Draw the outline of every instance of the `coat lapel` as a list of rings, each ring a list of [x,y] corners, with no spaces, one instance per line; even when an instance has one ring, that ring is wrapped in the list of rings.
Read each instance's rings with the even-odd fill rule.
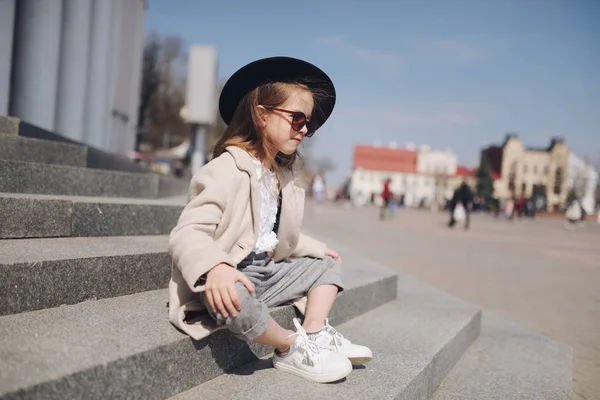
[[[256,170],[251,157],[246,151],[235,146],[230,146],[226,149],[233,157],[239,169],[248,173],[250,180],[250,193],[251,211],[253,222],[254,239],[258,238],[260,222],[261,198],[261,191]]]
[[[261,194],[260,185],[256,174],[252,175],[251,173],[250,178],[250,190],[251,204],[251,208],[253,223],[254,239],[258,238],[259,232],[260,221],[261,201]]]
[[[287,258],[297,246],[298,239],[299,225],[302,218],[303,206],[303,193],[302,189],[296,187],[293,182],[293,177],[291,173],[286,173],[284,176],[284,182],[282,192],[282,203],[279,230],[278,235],[279,243],[275,250],[274,257],[277,260]]]

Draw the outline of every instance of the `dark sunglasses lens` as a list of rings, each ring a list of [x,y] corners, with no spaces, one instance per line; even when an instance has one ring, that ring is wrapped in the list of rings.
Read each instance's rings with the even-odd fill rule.
[[[293,114],[292,127],[293,130],[298,131],[302,130],[306,123],[306,116],[302,113],[297,112]]]

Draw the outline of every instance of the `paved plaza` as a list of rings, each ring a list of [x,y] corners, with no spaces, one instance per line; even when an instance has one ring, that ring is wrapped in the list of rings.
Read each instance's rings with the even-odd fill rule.
[[[563,220],[549,217],[509,222],[501,217],[497,220],[487,215],[475,215],[472,219],[472,229],[466,231],[460,226],[452,230],[446,227],[447,214],[400,208],[396,219],[382,222],[377,219],[378,210],[371,207],[355,209],[333,204],[318,207],[307,203],[304,225],[311,232],[321,233],[383,264],[409,273],[447,292],[478,305],[501,316],[571,345],[574,351],[573,372],[574,399],[600,399],[600,289],[600,225],[589,221],[584,228],[571,232],[564,230]]]

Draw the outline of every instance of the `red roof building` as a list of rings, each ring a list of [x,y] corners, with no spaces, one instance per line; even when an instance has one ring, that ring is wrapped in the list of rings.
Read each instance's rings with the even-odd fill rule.
[[[476,171],[475,169],[471,169],[467,167],[459,165],[456,170],[456,175],[460,177],[468,178],[472,178],[476,176]]]
[[[376,147],[365,145],[355,145],[354,151],[353,167],[369,170],[411,173],[416,173],[417,169],[417,152],[413,150],[387,148],[385,147]]]

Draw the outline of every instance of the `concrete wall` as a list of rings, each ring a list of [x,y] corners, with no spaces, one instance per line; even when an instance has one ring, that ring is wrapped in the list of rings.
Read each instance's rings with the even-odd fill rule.
[[[63,0],[18,0],[16,4],[16,13],[13,48],[12,73],[9,107],[9,113],[46,130],[55,130],[55,112],[58,84]]]
[[[58,81],[58,89],[55,132],[77,141],[85,141],[84,131],[85,111],[86,101],[81,101],[87,98],[88,56],[92,11],[92,0],[64,0],[63,9],[63,21],[61,43],[61,54]]]
[[[140,2],[125,1],[118,3],[119,12],[121,16],[119,26],[115,27],[118,34],[115,46],[117,50],[114,81],[115,85],[112,95],[112,102],[110,111],[110,129],[112,134],[109,139],[108,147],[112,151],[117,152],[121,149],[130,149],[134,148],[137,119],[137,112],[142,62],[144,9],[140,6]]]
[[[14,115],[25,121],[77,141],[108,151],[122,153],[133,150],[140,88],[144,24],[145,0],[0,0],[0,114]]]
[[[15,15],[15,0],[0,0],[0,115],[7,115],[9,110],[9,101],[12,57],[13,43],[13,35]]]

